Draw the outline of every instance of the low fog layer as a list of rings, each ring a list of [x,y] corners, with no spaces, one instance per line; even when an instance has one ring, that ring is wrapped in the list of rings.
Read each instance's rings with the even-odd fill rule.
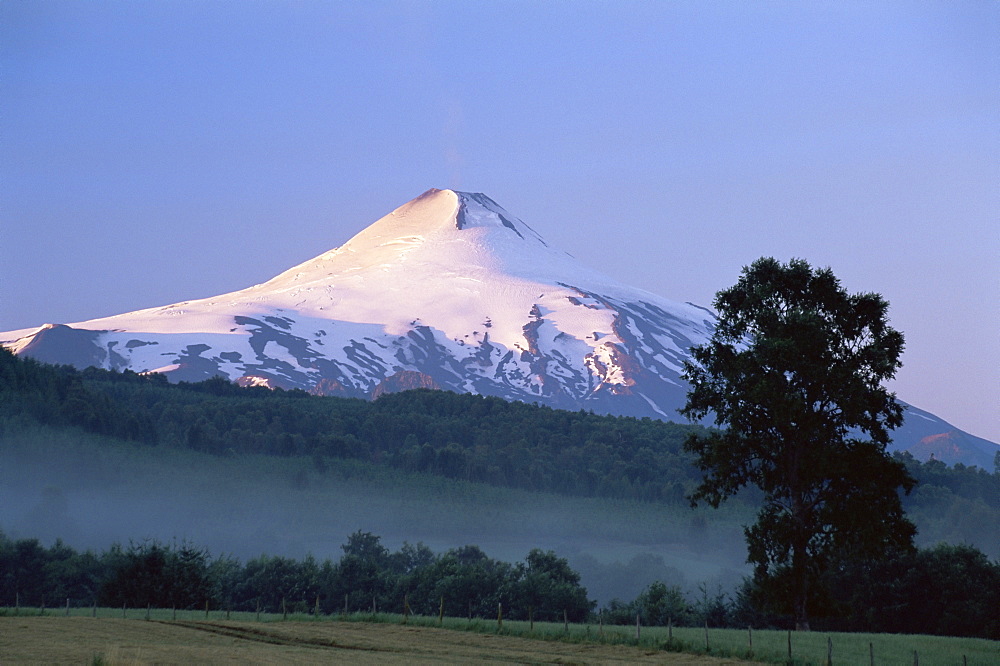
[[[32,435],[5,436],[0,442],[0,528],[12,538],[38,538],[48,546],[58,537],[73,547],[103,550],[115,542],[153,538],[163,541],[187,540],[210,549],[213,555],[230,554],[245,559],[263,554],[338,560],[349,534],[359,529],[377,534],[390,549],[422,541],[436,552],[476,543],[492,558],[521,561],[531,548],[552,549],[580,572],[590,597],[604,604],[614,597],[630,600],[655,579],[693,591],[701,584],[730,591],[747,571],[741,524],[751,518],[729,512],[660,506],[631,501],[569,497],[507,489],[379,469],[349,461],[261,457],[220,458],[188,451],[132,446],[94,437],[39,431]]]

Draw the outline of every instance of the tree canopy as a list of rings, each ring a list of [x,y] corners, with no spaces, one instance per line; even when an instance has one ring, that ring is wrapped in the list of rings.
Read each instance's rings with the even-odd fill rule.
[[[692,434],[684,445],[696,458],[705,477],[690,498],[716,506],[748,484],[763,490],[764,500],[755,524],[745,529],[749,556],[757,578],[787,589],[797,628],[808,630],[809,586],[833,559],[845,556],[864,557],[890,549],[911,550],[915,528],[904,516],[898,489],[908,492],[915,484],[903,465],[886,455],[891,430],[902,423],[903,408],[883,385],[900,366],[904,337],[888,325],[888,303],[875,293],[848,294],[830,269],[814,269],[802,259],[784,265],[772,258],[763,258],[744,268],[736,286],[718,293],[714,303],[720,317],[710,342],[694,348],[683,374],[691,386],[682,413],[692,419],[712,418],[720,430]]]
[[[605,416],[583,411],[569,412],[487,396],[422,389],[384,395],[375,401],[310,395],[300,390],[285,391],[256,387],[243,388],[219,378],[197,383],[168,384],[163,376],[46,365],[0,347],[0,433],[37,423],[58,427],[70,427],[145,444],[186,448],[217,455],[256,454],[312,457],[318,470],[330,459],[359,459],[404,470],[502,486],[578,495],[634,499],[683,505],[686,488],[700,476],[682,447],[690,426],[643,418]]]

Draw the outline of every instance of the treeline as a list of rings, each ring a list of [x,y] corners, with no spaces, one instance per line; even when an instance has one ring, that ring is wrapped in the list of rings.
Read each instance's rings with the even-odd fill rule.
[[[376,535],[359,531],[349,537],[339,561],[262,556],[243,562],[227,556],[212,557],[207,550],[188,543],[171,544],[149,541],[114,546],[103,553],[78,552],[59,541],[47,549],[34,539],[11,540],[0,532],[0,607],[45,606],[106,607],[199,609],[301,613],[380,612],[437,615],[443,602],[446,615],[494,619],[502,606],[504,618],[546,621],[568,621],[634,625],[637,615],[645,626],[684,626],[790,628],[794,623],[780,581],[747,580],[734,596],[702,587],[696,594],[685,593],[679,586],[653,582],[632,601],[613,600],[599,611],[589,599],[577,573],[552,551],[532,550],[522,562],[511,564],[489,558],[479,547],[470,545],[436,554],[422,544],[406,545],[391,553]],[[941,545],[865,563],[846,562],[825,571],[810,600],[816,630],[928,634],[1000,639],[1000,562],[992,562],[973,547]]]
[[[887,555],[876,561],[863,562],[849,561],[833,564],[820,576],[810,598],[810,620],[814,630],[852,632],[925,634],[1000,639],[1000,561],[991,562],[982,552],[970,546],[941,544],[932,548]],[[648,625],[700,626],[746,628],[792,628],[794,624],[788,582],[779,576],[765,581],[748,577],[732,598],[720,590],[714,592],[702,586],[692,599],[678,587],[655,581],[631,602],[613,600],[604,611],[606,621],[621,624],[634,622],[637,615]]]
[[[584,622],[594,607],[577,573],[551,551],[531,550],[524,561],[513,564],[492,559],[476,546],[464,546],[438,555],[422,544],[406,545],[391,553],[374,534],[358,531],[349,537],[339,561],[291,558],[265,555],[243,562],[227,556],[212,557],[206,549],[188,543],[172,544],[149,541],[114,546],[99,554],[88,551],[81,553],[59,541],[47,549],[34,539],[11,540],[0,532],[0,606],[60,606],[66,603],[78,607],[100,606],[137,608],[218,609],[273,612],[317,612],[325,614],[365,611],[404,613],[404,602],[411,613],[437,616],[443,603],[449,616],[496,617],[500,603],[506,618],[562,621],[564,612],[570,621]]]
[[[144,413],[126,409],[124,405],[85,384],[83,375],[70,366],[50,366],[26,357],[18,357],[4,347],[0,347],[0,427],[14,428],[23,423],[78,427],[88,432],[129,440],[151,443],[156,441],[155,426]],[[151,376],[148,381],[157,381]]]
[[[325,458],[354,458],[402,469],[503,486],[568,494],[683,503],[687,487],[700,476],[681,446],[691,427],[648,419],[602,416],[587,412],[568,412],[491,397],[424,390],[386,395],[376,401],[311,396],[301,391],[273,391],[262,388],[241,388],[220,378],[193,384],[168,384],[162,376],[45,365],[1,350],[0,355],[0,391],[5,396],[0,413],[9,423],[32,422],[80,427],[88,431],[143,443],[183,447],[219,455],[257,454],[312,457],[319,468]]]
[[[1000,561],[993,561],[973,546],[940,544],[934,547],[898,553],[886,553],[876,560],[864,561],[849,559],[830,563],[821,573],[810,597],[810,620],[814,629],[837,631],[926,634],[1000,639]],[[780,575],[766,580],[748,579],[738,594],[735,606],[738,619],[745,624],[781,625],[790,622],[791,614],[787,581]]]
[[[585,496],[604,496],[681,503],[688,483],[701,477],[681,448],[686,435],[698,426],[559,410],[483,396],[422,389],[387,395],[376,401],[312,396],[300,390],[287,391],[240,387],[219,377],[198,383],[169,384],[164,376],[45,365],[0,348],[0,414],[10,427],[22,421],[75,426],[96,433],[144,443],[176,446],[222,455],[246,453],[287,456],[312,455],[320,465],[323,457],[356,458],[404,469],[499,485]],[[938,461],[921,463],[903,452],[909,470],[926,488],[1000,508],[1000,474],[958,464],[951,468]]]
[[[1000,559],[1000,466],[991,473],[977,467],[967,467],[960,463],[950,466],[938,460],[920,462],[907,452],[897,452],[893,456],[905,465],[908,471],[917,481],[917,485],[910,495],[903,498],[903,505],[908,517],[918,526],[918,537],[930,537],[932,542],[967,543],[975,545],[991,557]]]
[[[222,456],[249,454],[311,457],[317,471],[323,472],[330,458],[355,459],[400,469],[496,485],[580,496],[618,498],[686,505],[686,493],[702,478],[681,445],[694,427],[652,420],[563,411],[490,397],[423,390],[386,395],[375,401],[313,396],[303,392],[240,387],[219,377],[198,383],[169,384],[164,376],[45,365],[0,348],[0,431],[34,423],[74,427],[143,444],[188,448]],[[922,463],[907,453],[895,454],[919,482],[915,491],[904,499],[904,508],[930,542],[975,543],[993,557],[1000,557],[1000,543],[983,535],[1000,533],[1000,468],[991,471],[933,461]],[[739,499],[752,505],[759,497],[751,488]]]

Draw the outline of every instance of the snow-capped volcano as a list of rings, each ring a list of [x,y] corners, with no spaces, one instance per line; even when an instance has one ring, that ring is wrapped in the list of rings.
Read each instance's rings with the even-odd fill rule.
[[[2,345],[45,362],[162,373],[174,381],[196,381],[222,375],[242,384],[305,389],[319,394],[367,397],[402,388],[433,387],[540,403],[559,408],[677,420],[687,389],[679,374],[690,347],[709,339],[715,318],[707,309],[675,302],[622,284],[584,266],[544,241],[536,232],[485,195],[432,189],[386,215],[342,245],[256,286],[223,295],[81,322],[0,333]],[[956,428],[926,412],[910,408],[905,426],[894,434],[902,449]],[[997,446],[967,434],[976,455],[962,461],[988,467]]]
[[[389,378],[422,376],[441,388],[544,403],[557,407],[673,418],[684,394],[678,374],[689,347],[709,337],[714,317],[705,309],[673,302],[625,285],[580,265],[569,255],[549,246],[534,230],[484,195],[432,189],[372,224],[344,244],[256,286],[224,295],[61,326],[52,325],[0,335],[8,347],[44,361],[163,373],[175,380],[200,380],[219,374],[240,382],[311,390],[318,393],[369,396]]]

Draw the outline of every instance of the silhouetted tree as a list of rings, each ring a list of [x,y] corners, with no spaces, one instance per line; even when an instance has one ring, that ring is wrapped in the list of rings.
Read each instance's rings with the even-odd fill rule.
[[[813,270],[804,260],[793,260],[786,266],[769,257],[744,268],[736,286],[718,293],[714,303],[720,317],[710,342],[692,349],[692,359],[685,363],[684,377],[691,385],[682,413],[692,419],[711,417],[722,430],[690,436],[685,445],[705,475],[691,499],[716,506],[747,484],[759,487],[765,496],[756,523],[747,529],[748,557],[760,579],[781,574],[787,578],[796,629],[809,629],[809,586],[834,552],[850,551],[860,557],[886,549],[910,547],[915,529],[904,516],[897,489],[911,490],[914,482],[903,466],[885,454],[891,429],[901,425],[903,409],[881,384],[894,376],[903,347],[903,336],[887,324],[887,303],[877,294],[848,295],[830,269]]]

